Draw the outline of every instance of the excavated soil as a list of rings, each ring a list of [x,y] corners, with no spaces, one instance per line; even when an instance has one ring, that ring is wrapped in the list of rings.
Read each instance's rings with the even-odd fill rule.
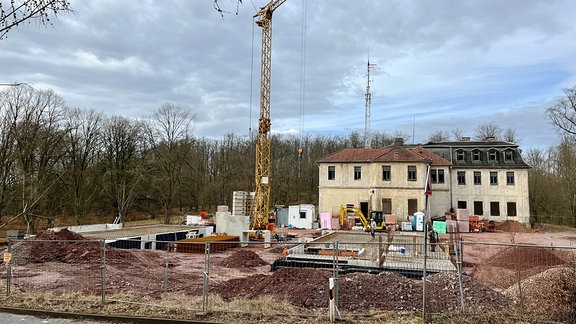
[[[233,279],[225,282],[218,283],[210,287],[210,291],[217,293],[226,300],[238,299],[253,299],[265,294],[286,300],[294,306],[311,309],[328,308],[329,280],[331,273],[323,270],[283,268],[267,276],[255,275],[244,278]],[[339,276],[339,301],[340,309],[349,312],[365,312],[372,310],[416,311],[422,309],[422,281],[411,279],[391,272],[383,272],[378,274],[358,273],[352,273]],[[460,308],[460,300],[458,288],[458,279],[455,273],[441,273],[429,276],[427,283],[427,295],[430,301],[428,305],[430,312],[440,312],[456,310]],[[481,305],[482,309],[491,310],[504,309],[514,304],[512,299],[488,288],[476,282],[470,277],[465,277],[463,282],[466,293],[467,301],[473,304]]]
[[[265,261],[256,253],[252,251],[244,250],[240,250],[233,253],[233,254],[218,262],[215,264],[228,268],[246,268],[264,266],[270,264]]]

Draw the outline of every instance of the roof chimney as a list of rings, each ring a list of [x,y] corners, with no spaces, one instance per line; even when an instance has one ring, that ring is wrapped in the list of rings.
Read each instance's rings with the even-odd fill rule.
[[[461,136],[461,141],[465,142],[469,142],[470,141],[470,137],[464,136],[462,138]]]
[[[404,145],[404,141],[403,138],[399,137],[398,137],[394,139],[394,146],[398,147],[402,147]]]

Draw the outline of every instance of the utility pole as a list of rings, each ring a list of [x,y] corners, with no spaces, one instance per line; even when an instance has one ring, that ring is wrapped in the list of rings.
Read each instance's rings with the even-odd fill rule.
[[[370,120],[371,98],[372,95],[370,91],[370,86],[372,81],[370,78],[370,70],[377,65],[375,64],[371,64],[368,57],[367,68],[367,84],[365,96],[366,103],[365,104],[365,123],[364,146],[366,148],[371,148]]]

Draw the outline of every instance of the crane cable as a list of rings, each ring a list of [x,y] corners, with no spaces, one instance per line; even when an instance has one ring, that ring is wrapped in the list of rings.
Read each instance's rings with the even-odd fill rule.
[[[253,87],[254,65],[254,45],[255,23],[255,19],[253,16],[252,29],[251,50],[251,63],[250,72],[251,70],[250,77],[250,82],[249,115],[248,135],[250,139],[252,135],[252,111],[253,101],[252,103],[253,97]]]
[[[298,159],[299,167],[298,173],[298,177],[300,177],[300,168],[302,159],[303,151],[302,144],[303,146],[303,128],[304,120],[303,120],[305,104],[305,94],[306,60],[306,33],[307,25],[306,27],[307,19],[307,0],[302,0],[302,10],[301,33],[301,41],[300,84],[300,100],[299,123],[299,138]]]

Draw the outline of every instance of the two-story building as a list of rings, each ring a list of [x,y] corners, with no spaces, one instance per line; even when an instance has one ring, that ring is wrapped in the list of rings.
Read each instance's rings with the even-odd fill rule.
[[[471,215],[478,215],[481,219],[499,221],[512,219],[529,226],[528,173],[529,167],[522,158],[518,145],[513,143],[489,140],[485,141],[472,141],[465,138],[461,141],[445,142],[434,142],[417,145],[405,145],[399,140],[391,147],[370,149],[360,148],[347,148],[326,156],[318,161],[319,171],[319,211],[337,215],[340,205],[353,204],[361,209],[365,214],[372,210],[381,210],[387,214],[396,214],[399,222],[418,211],[426,211],[425,200],[426,171],[427,165],[431,167],[430,181],[433,193],[429,197],[429,210],[432,218],[457,209],[467,209]]]
[[[433,179],[440,179],[442,185],[434,189],[434,198],[443,203],[430,206],[443,205],[436,208],[440,214],[446,211],[445,206],[449,201],[448,182],[443,180],[449,173],[450,162],[443,158],[421,147],[407,149],[400,146],[370,149],[360,148],[346,148],[324,157],[318,161],[320,178],[319,183],[319,211],[338,214],[340,205],[352,204],[361,209],[365,215],[371,210],[380,210],[387,214],[396,214],[402,220],[418,211],[425,210],[425,191],[427,168],[431,164],[433,172]]]

